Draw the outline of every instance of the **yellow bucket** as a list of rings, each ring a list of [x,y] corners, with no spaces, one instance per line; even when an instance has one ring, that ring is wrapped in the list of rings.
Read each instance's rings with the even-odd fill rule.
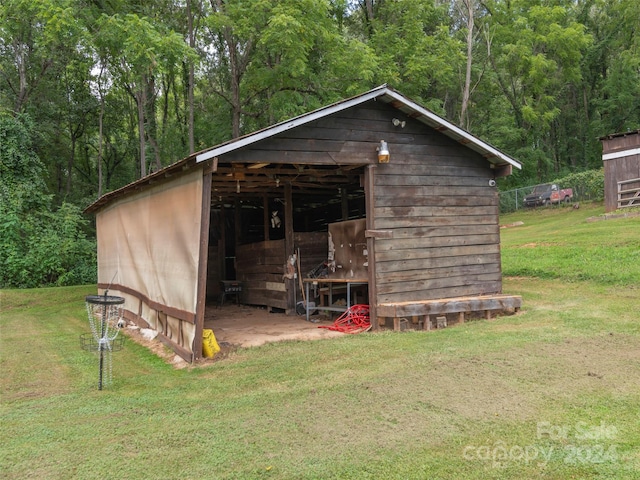
[[[203,343],[202,352],[204,357],[209,358],[214,357],[220,350],[220,348],[215,337],[213,330],[209,329],[203,329]]]

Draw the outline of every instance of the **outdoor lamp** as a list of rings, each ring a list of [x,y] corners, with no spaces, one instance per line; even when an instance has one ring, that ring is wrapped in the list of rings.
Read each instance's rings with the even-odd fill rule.
[[[378,154],[378,159],[379,163],[388,163],[389,161],[389,151],[387,143],[383,140],[381,140],[380,143],[379,147],[377,148]]]

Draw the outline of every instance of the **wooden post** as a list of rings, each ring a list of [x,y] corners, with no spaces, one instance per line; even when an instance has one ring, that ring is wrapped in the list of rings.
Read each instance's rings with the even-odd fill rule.
[[[369,236],[366,240],[367,244],[368,276],[369,311],[371,324],[373,330],[379,330],[379,325],[377,315],[377,294],[375,268],[376,267],[375,254],[375,237]],[[366,230],[375,230],[374,206],[375,196],[375,190],[374,192],[376,165],[369,165],[365,168],[364,177],[365,200],[366,220]]]
[[[220,274],[222,280],[226,280],[226,215],[226,210],[223,202],[221,205],[220,222],[220,233],[219,248]]]
[[[236,246],[242,244],[242,216],[241,211],[242,207],[240,199],[236,197],[234,204],[234,228],[235,244]]]
[[[348,199],[348,193],[346,188],[341,188],[341,199],[342,215],[342,219],[343,221],[347,221],[349,216]]]
[[[269,199],[267,195],[263,195],[263,208],[264,240],[266,241],[270,240],[270,220],[269,203]]]
[[[294,236],[293,213],[292,186],[290,182],[284,184],[285,202],[284,208],[285,212],[285,262],[294,252]],[[295,291],[297,288],[295,279],[285,279],[287,294],[287,302],[286,315],[296,315],[295,295]]]
[[[211,203],[211,192],[212,174],[208,173],[203,176],[202,197],[201,223],[198,268],[198,274],[197,293],[195,323],[195,337],[193,343],[192,359],[196,360],[202,357],[202,349],[204,322],[206,302],[208,258],[208,252],[210,221]]]

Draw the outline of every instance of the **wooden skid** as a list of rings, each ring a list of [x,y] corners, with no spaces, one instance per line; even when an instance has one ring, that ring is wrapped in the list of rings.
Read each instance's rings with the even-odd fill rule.
[[[489,296],[465,297],[421,301],[379,304],[377,307],[377,316],[382,317],[400,318],[404,317],[446,314],[464,312],[462,313],[497,311],[516,311],[520,309],[522,304],[522,296],[498,295],[491,295]]]

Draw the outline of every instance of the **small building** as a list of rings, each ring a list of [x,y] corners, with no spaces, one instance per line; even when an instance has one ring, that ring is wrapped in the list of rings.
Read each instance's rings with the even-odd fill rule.
[[[372,328],[403,327],[435,328],[476,315],[489,317],[492,312],[518,310],[522,297],[502,294],[498,193],[495,180],[522,166],[514,159],[384,85],[357,96],[199,152],[98,199],[85,210],[96,214],[99,288],[125,297],[125,314],[130,321],[157,330],[160,339],[189,362],[201,356],[205,307],[225,296],[226,288],[241,289],[241,302],[294,313],[311,288],[314,300],[349,291],[347,302],[368,303]]]
[[[608,135],[600,138],[603,145],[603,158],[605,181],[605,212],[611,212],[617,210],[640,205],[640,128],[638,130]]]

